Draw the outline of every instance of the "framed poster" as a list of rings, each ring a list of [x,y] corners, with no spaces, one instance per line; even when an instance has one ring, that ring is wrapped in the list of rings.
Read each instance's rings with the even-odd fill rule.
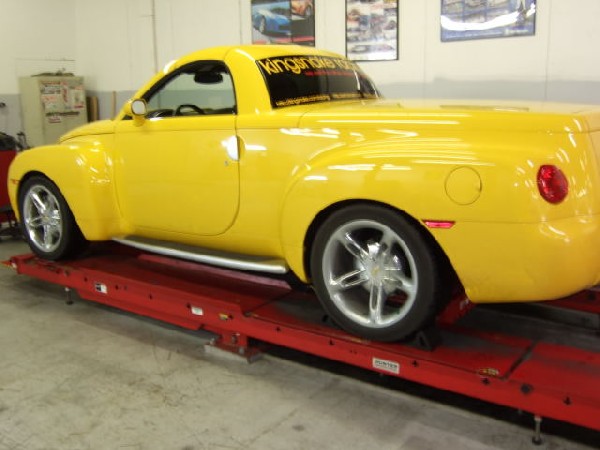
[[[346,54],[349,59],[357,61],[375,61],[398,60],[398,0],[346,0]]]
[[[461,40],[491,38],[535,35],[536,0],[441,0],[441,40],[445,42]]]
[[[286,44],[291,43],[311,46],[315,46],[315,25],[314,16],[315,0],[290,0],[283,1],[265,0],[251,0],[252,26],[252,43],[257,44]]]

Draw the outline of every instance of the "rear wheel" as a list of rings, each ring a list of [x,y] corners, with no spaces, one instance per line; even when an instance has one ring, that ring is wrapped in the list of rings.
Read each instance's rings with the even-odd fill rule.
[[[85,248],[86,242],[77,225],[71,211],[57,186],[46,177],[36,176],[27,180],[19,190],[19,208],[23,233],[32,251],[43,259],[56,260],[74,256]]]
[[[409,219],[394,211],[375,205],[357,205],[335,212],[322,225],[317,232],[310,261],[313,284],[321,302],[333,320],[346,330],[365,338],[384,341],[393,341],[403,339],[417,331],[432,321],[439,305],[444,299],[441,264],[436,257],[436,252],[423,231]]]

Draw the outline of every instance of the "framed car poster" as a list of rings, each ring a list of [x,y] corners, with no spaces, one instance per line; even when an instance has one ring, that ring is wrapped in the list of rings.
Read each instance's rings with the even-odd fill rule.
[[[462,40],[535,35],[536,0],[441,0],[441,40],[445,42]]]
[[[252,43],[257,44],[297,44],[311,46],[315,46],[315,23],[314,18],[315,0],[293,0],[289,1],[257,0],[251,0],[252,26]]]
[[[398,59],[398,0],[346,0],[346,54],[349,59],[357,61],[381,61]]]

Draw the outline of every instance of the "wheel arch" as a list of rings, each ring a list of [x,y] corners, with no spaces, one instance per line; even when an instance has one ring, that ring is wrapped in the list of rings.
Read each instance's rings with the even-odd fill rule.
[[[43,172],[37,170],[33,170],[24,174],[15,185],[13,193],[9,193],[13,204],[13,210],[18,220],[21,220],[20,205],[19,205],[21,194],[22,187],[30,178],[38,176],[43,177],[48,179],[56,184],[53,180],[46,176]]]
[[[16,204],[15,213],[20,220],[21,218],[20,204],[22,192],[23,185],[24,187],[30,179],[37,177],[43,178],[51,182],[56,187],[67,203],[67,205],[71,211],[75,224],[81,232],[81,227],[73,210],[62,189],[60,185],[53,177],[49,176],[45,173],[39,170],[31,170],[23,175],[18,184],[16,190]]]
[[[17,190],[18,210],[23,234],[33,252],[44,259],[55,260],[66,258],[80,254],[86,248],[87,243],[69,205],[67,204],[63,194],[57,184],[43,173],[38,171],[30,171],[22,178]],[[40,206],[31,206],[39,203],[44,205],[44,211],[40,210]],[[33,190],[37,199],[32,202]],[[57,208],[46,210],[45,208]]]
[[[441,275],[444,277],[444,282],[453,284],[453,289],[459,288],[460,283],[456,274],[448,257],[441,246],[430,231],[417,219],[407,212],[386,203],[374,200],[364,199],[347,199],[329,205],[317,213],[308,227],[304,236],[303,246],[304,250],[302,261],[304,273],[309,280],[312,276],[310,266],[310,261],[313,250],[313,243],[318,230],[331,215],[343,209],[354,206],[361,205],[371,205],[380,207],[386,209],[402,216],[408,221],[413,224],[427,242],[434,253],[435,259],[439,262],[442,269]]]
[[[45,177],[51,181],[56,185],[55,181],[42,172],[38,170],[32,170],[24,174],[17,185],[16,192],[16,196],[17,200],[20,197],[21,193],[22,186],[31,178],[37,176]],[[18,214],[18,207],[16,211]]]

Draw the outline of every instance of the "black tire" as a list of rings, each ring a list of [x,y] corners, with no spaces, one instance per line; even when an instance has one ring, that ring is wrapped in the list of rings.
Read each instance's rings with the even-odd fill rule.
[[[32,251],[41,258],[49,260],[58,260],[76,256],[84,250],[87,243],[80,230],[69,207],[57,186],[47,178],[40,176],[35,176],[25,181],[19,190],[18,204],[21,221],[22,232]]]
[[[399,213],[381,206],[364,204],[352,206],[338,211],[329,216],[317,231],[311,253],[310,264],[313,286],[325,310],[340,327],[363,338],[380,341],[398,341],[406,338],[433,322],[439,306],[447,297],[442,265],[435,249],[426,233],[410,219]]]

